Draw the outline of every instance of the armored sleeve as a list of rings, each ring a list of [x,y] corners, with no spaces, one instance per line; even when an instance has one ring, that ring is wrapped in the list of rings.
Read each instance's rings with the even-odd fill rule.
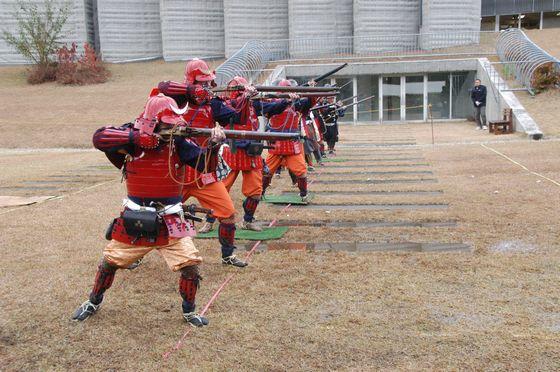
[[[220,146],[211,146],[207,148],[203,148],[199,146],[192,140],[183,138],[177,138],[175,141],[175,145],[180,159],[182,163],[195,169],[202,172],[209,169],[215,169],[217,162],[217,152]]]
[[[271,117],[269,116],[277,115],[281,113],[287,108],[289,104],[288,100],[284,99],[272,102],[253,101],[253,106],[258,116],[262,116]]]

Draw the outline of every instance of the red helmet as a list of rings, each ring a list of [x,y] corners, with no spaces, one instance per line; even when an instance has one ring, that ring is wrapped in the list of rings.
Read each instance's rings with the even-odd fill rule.
[[[278,82],[277,86],[288,87],[292,86],[292,82],[291,81],[286,79],[283,79]]]
[[[142,116],[135,121],[134,127],[144,133],[152,134],[155,128],[156,122],[163,119],[166,123],[173,123],[180,117],[173,112],[179,109],[175,101],[171,98],[160,93],[158,95],[152,96],[149,98],[145,106]]]
[[[237,76],[235,76],[227,85],[228,87],[249,85],[248,81],[243,77]],[[231,99],[234,99],[238,97],[241,93],[240,91],[231,91],[229,95]]]
[[[186,64],[185,73],[185,83],[192,84],[197,82],[202,82],[211,81],[215,79],[215,75],[213,71],[211,71],[207,63],[204,61],[197,58],[194,58]]]

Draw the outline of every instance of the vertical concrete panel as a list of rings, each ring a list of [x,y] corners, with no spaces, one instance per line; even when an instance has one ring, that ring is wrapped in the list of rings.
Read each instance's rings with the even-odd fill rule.
[[[164,60],[184,60],[196,57],[203,58],[224,57],[224,13],[223,0],[161,0],[160,6],[163,52]]]
[[[103,60],[113,62],[128,60],[162,57],[162,44],[159,5],[159,0],[98,0],[97,6],[100,43],[100,49]]]
[[[421,2],[417,0],[354,0],[353,15],[354,13],[354,50],[356,54],[366,54],[379,51],[395,51],[415,48],[417,44],[417,38],[413,35],[419,33],[420,22]]]
[[[308,43],[299,42],[292,40],[290,44],[290,56],[294,58],[320,55],[323,53],[331,54],[338,53],[352,54],[352,41],[350,38],[353,34],[353,0],[327,0],[321,1],[289,0],[289,35],[290,39],[313,39]]]
[[[276,40],[289,38],[288,27],[288,0],[280,0],[272,2],[265,2],[258,0],[224,0],[225,53],[227,58],[242,47],[247,41],[256,39],[263,40]],[[286,43],[279,42],[269,46],[272,51],[281,53],[286,51]]]
[[[479,39],[481,8],[481,0],[468,1],[452,0],[424,0],[422,8],[422,34],[429,34],[422,37],[422,48],[427,49],[442,48],[467,44],[478,43]]]

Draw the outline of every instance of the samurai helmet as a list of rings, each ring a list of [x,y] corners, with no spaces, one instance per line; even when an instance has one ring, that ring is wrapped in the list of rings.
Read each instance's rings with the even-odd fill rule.
[[[229,87],[240,86],[244,86],[249,85],[248,81],[243,77],[239,76],[235,76],[227,85]],[[228,94],[231,99],[235,99],[236,98],[241,94],[240,91],[232,91]]]
[[[185,83],[190,84],[194,84],[197,82],[212,82],[215,78],[215,72],[211,71],[207,63],[203,60],[195,58],[187,62],[185,70]]]
[[[178,120],[180,120],[180,116],[174,113],[179,110],[175,101],[171,98],[160,93],[149,98],[145,106],[144,111],[140,117],[134,122],[134,128],[139,130],[142,133],[152,134],[157,124],[161,120],[172,125]]]

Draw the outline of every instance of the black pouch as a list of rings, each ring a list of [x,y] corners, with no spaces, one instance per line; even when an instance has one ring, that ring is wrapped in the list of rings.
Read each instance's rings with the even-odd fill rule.
[[[139,211],[134,211],[126,209],[122,214],[123,224],[127,234],[137,239],[143,237],[153,240],[157,238],[159,231],[160,223],[158,214],[154,211],[141,210]]]
[[[262,154],[264,147],[263,143],[259,142],[250,142],[246,148],[246,151],[247,155],[252,156],[259,156]]]
[[[105,233],[105,239],[110,241],[111,239],[112,241],[112,232],[117,219],[113,219],[109,225]]]

